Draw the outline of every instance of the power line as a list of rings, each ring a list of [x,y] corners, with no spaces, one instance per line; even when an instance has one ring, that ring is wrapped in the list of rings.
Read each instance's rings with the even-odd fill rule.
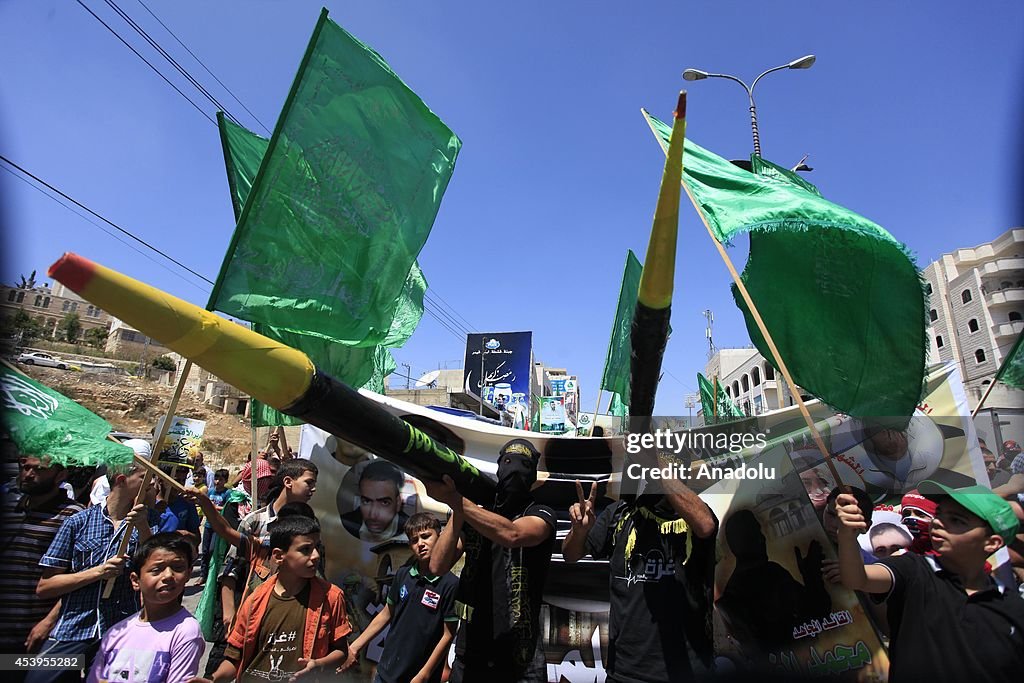
[[[220,85],[268,134],[272,134],[271,130],[251,111],[246,106],[199,58],[196,54],[191,51],[176,35],[142,0],[138,0],[139,4],[158,22],[193,59]]]
[[[126,41],[111,27],[80,0],[76,0],[82,7],[106,28],[137,56],[143,61],[169,85],[177,92],[208,120],[216,126],[216,121],[212,118],[200,107],[194,102],[165,76],[151,63],[130,44]]]
[[[199,285],[188,279],[178,272],[170,268],[167,264],[154,258],[149,254],[142,250],[78,211],[74,208],[60,199],[46,192],[41,188],[34,185],[27,179],[18,175],[12,170],[6,167],[0,166],[6,172],[16,179],[23,183],[82,219],[90,223],[105,233],[139,254],[190,285],[209,295],[210,290]]]
[[[105,0],[106,4],[112,9],[138,34],[144,39],[169,63],[197,89],[218,109],[223,111],[234,123],[241,125],[237,118],[222,104],[196,79],[186,70],[158,43],[138,24],[112,0]]]
[[[0,160],[6,163],[50,190],[96,217],[122,233],[212,286],[214,282],[193,270],[174,258],[103,216],[88,207],[4,156],[0,154]]]

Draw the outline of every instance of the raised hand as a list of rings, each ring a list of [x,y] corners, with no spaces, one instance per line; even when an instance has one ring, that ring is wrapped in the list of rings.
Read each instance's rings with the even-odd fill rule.
[[[852,494],[846,493],[842,493],[837,497],[836,504],[836,513],[840,523],[839,532],[841,533],[845,532],[855,536],[867,531],[867,523],[859,506],[856,499]]]
[[[569,508],[569,515],[571,523],[574,529],[578,527],[585,531],[590,529],[596,521],[594,506],[596,496],[597,486],[596,482],[592,483],[589,494],[589,496],[584,496],[583,489],[580,481],[576,479],[576,486],[578,501]]]

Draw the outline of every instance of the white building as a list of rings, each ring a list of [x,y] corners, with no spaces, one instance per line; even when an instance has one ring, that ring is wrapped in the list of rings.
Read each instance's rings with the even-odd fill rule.
[[[776,409],[793,405],[794,400],[782,377],[766,359],[753,347],[719,349],[708,362],[705,368],[705,375],[711,383],[717,377],[727,396],[747,415],[757,415]]]
[[[934,343],[932,360],[958,363],[971,408],[975,407],[1011,348],[1024,329],[1024,228],[1013,228],[990,242],[945,254],[922,270],[930,300],[928,314]],[[998,384],[986,401],[986,408],[1024,408],[1024,393]]]

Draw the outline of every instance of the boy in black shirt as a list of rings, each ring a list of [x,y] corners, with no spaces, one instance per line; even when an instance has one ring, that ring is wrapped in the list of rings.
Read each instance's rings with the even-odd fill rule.
[[[432,551],[441,531],[440,521],[431,514],[417,513],[410,517],[403,528],[416,561],[399,569],[392,583],[385,606],[350,647],[350,656],[339,672],[346,670],[357,661],[359,654],[390,622],[391,626],[377,670],[374,683],[440,683],[444,660],[454,636],[458,618],[454,610],[458,579],[449,572],[441,576],[431,575],[429,568]]]
[[[839,521],[839,558],[842,583],[849,588],[883,596],[887,602],[891,634],[889,681],[895,683],[905,680],[960,681],[981,677],[988,681],[1019,681],[1024,667],[1024,601],[1012,590],[1000,585],[985,573],[985,562],[990,555],[1014,539],[1019,524],[1009,504],[981,485],[955,489],[927,480],[918,487],[921,494],[938,501],[937,513],[931,524],[931,540],[936,557],[908,553],[891,557],[872,565],[863,565],[856,536],[867,529],[862,513],[851,494],[841,494],[836,502]]]

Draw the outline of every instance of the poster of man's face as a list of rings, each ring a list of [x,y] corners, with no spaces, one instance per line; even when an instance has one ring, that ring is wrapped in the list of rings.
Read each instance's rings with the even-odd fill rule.
[[[338,505],[344,527],[352,534],[367,543],[378,543],[402,537],[407,516],[401,512],[403,501],[401,490],[405,480],[402,471],[391,463],[382,459],[371,459],[355,467],[345,476],[338,494]],[[352,506],[353,499],[356,504]]]

